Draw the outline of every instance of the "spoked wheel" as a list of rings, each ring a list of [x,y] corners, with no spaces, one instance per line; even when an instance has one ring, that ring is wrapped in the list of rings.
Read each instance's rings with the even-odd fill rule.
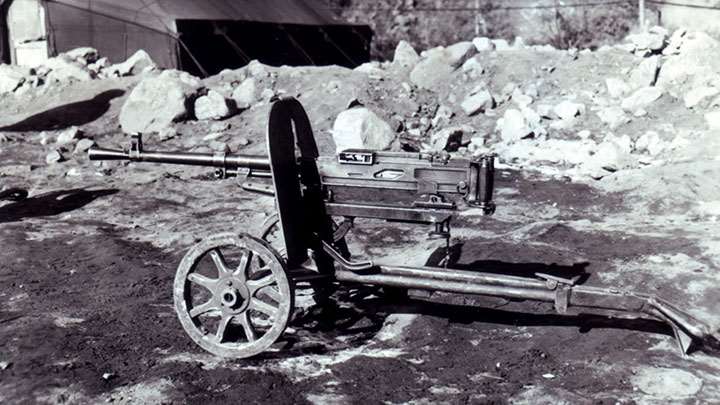
[[[281,256],[267,243],[249,235],[222,234],[209,237],[192,247],[184,257],[177,271],[174,284],[174,297],[175,309],[183,327],[192,340],[206,350],[218,356],[238,358],[246,358],[260,353],[271,347],[282,334],[287,326],[294,304],[294,289],[286,274],[285,266]]]

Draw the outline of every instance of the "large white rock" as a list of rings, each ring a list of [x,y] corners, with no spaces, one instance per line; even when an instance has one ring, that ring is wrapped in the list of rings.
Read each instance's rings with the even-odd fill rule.
[[[720,111],[713,111],[715,112],[710,112],[705,114],[705,119],[708,125],[708,127],[712,130],[720,130]]]
[[[565,100],[555,106],[553,110],[558,117],[563,120],[569,120],[573,118],[578,115],[585,113],[585,106],[581,103],[577,103]]]
[[[47,60],[42,64],[51,71],[47,75],[47,81],[50,82],[88,81],[93,79],[94,77],[93,73],[89,70],[87,66],[79,62],[77,62],[65,54],[61,54],[56,57]]]
[[[472,42],[478,52],[488,52],[494,50],[495,46],[491,40],[489,38],[485,37],[475,37]]]
[[[446,128],[431,135],[430,141],[431,149],[434,151],[441,151],[445,150],[449,152],[457,151],[461,144],[463,135],[466,131],[466,128],[462,127],[452,127],[450,128]]]
[[[708,86],[700,86],[702,87],[697,87],[685,94],[684,99],[684,104],[686,108],[694,108],[704,100],[707,98],[714,96],[720,92],[720,90],[714,87]]]
[[[438,91],[447,85],[451,78],[454,68],[446,59],[441,56],[432,56],[423,59],[414,67],[410,74],[410,80],[418,87],[434,91]]]
[[[469,96],[461,103],[461,107],[465,113],[469,116],[492,109],[495,105],[495,101],[491,93],[487,90],[482,90],[478,92]]]
[[[62,53],[72,60],[86,66],[93,63],[97,61],[99,57],[99,53],[97,49],[90,47],[81,47]]]
[[[0,67],[0,94],[13,92],[21,86],[27,79],[30,74],[29,69],[11,65],[1,64]]]
[[[83,133],[78,127],[74,126],[68,128],[63,131],[57,136],[56,143],[59,145],[63,145],[72,143],[81,138]]]
[[[477,50],[473,43],[469,41],[464,41],[448,46],[445,50],[445,56],[447,60],[450,65],[456,68],[461,66],[464,62],[477,53]]]
[[[650,86],[654,85],[656,81],[658,72],[660,68],[660,56],[652,56],[647,58],[646,58],[630,73],[629,84],[633,89]]]
[[[239,86],[234,89],[231,97],[235,101],[236,105],[239,109],[246,109],[253,105],[257,100],[258,95],[257,88],[257,82],[255,78],[251,77],[244,80]]]
[[[663,89],[658,87],[643,87],[634,92],[634,93],[622,101],[621,106],[625,111],[634,111],[648,106],[661,97],[663,93]]]
[[[167,70],[156,76],[146,77],[131,92],[121,110],[119,118],[122,129],[127,133],[142,132],[140,133],[157,132],[168,127],[173,123],[189,116],[190,112],[188,107],[195,98],[202,85],[199,79],[186,73],[173,70]]]
[[[626,115],[623,109],[619,107],[608,107],[601,110],[597,112],[599,118],[612,129],[615,129],[620,126],[630,122],[630,118]]]
[[[108,68],[108,73],[112,75],[122,76],[135,75],[156,67],[158,67],[147,52],[143,50],[138,50],[124,62],[112,66]]]
[[[650,31],[631,35],[627,37],[638,50],[660,51],[664,47],[667,36],[667,31],[657,30]]]
[[[232,114],[228,103],[224,96],[218,92],[211,89],[206,95],[198,98],[195,102],[194,108],[196,118],[199,120],[219,120],[227,117]]]
[[[497,127],[502,139],[507,142],[514,142],[529,136],[533,133],[532,129],[527,123],[524,115],[521,111],[514,109],[507,109],[503,117],[498,120]]]
[[[396,48],[394,53],[393,64],[400,67],[408,68],[412,68],[417,64],[420,59],[420,57],[414,48],[405,40],[401,40],[398,44]]]
[[[355,107],[340,113],[335,120],[332,131],[332,135],[336,145],[336,151],[340,152],[347,149],[359,149],[387,150],[395,139],[395,134],[389,124],[372,111],[365,107]]]
[[[667,57],[663,64],[658,77],[657,85],[666,87],[676,85],[683,85],[688,84],[693,87],[704,85],[706,80],[720,70],[720,59],[718,55],[720,51],[720,42],[703,32],[688,32],[683,37],[677,54]]]
[[[607,90],[609,95],[614,98],[619,98],[623,96],[630,91],[630,86],[626,82],[621,79],[615,78],[607,78],[606,81]]]

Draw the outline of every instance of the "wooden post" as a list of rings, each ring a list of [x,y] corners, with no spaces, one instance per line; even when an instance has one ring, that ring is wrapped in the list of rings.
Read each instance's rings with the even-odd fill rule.
[[[480,35],[480,21],[481,17],[480,12],[480,0],[476,0],[475,3],[475,37],[479,37]]]

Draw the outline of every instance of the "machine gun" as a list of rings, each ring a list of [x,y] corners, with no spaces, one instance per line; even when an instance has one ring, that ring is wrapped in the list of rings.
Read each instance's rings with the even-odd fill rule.
[[[191,248],[179,264],[174,283],[174,305],[182,326],[194,342],[215,355],[245,359],[271,347],[283,333],[290,319],[294,304],[294,290],[297,282],[327,280],[382,286],[551,302],[558,313],[590,313],[626,318],[652,319],[667,323],[672,328],[683,355],[695,344],[716,347],[720,341],[720,333],[668,302],[656,296],[621,290],[578,285],[577,280],[536,273],[534,278],[433,267],[408,267],[352,258],[345,240],[357,217],[431,225],[430,236],[450,240],[450,220],[462,209],[475,207],[488,216],[496,210],[493,202],[494,156],[488,155],[468,160],[433,154],[346,150],[333,157],[320,157],[307,115],[298,100],[290,98],[276,101],[271,108],[267,136],[268,157],[221,153],[152,152],[143,150],[142,137],[134,135],[128,151],[93,148],[89,150],[90,160],[123,160],[213,167],[220,177],[236,176],[246,170],[247,176],[243,189],[275,196],[277,217],[256,236],[245,234],[221,234],[208,237]],[[271,245],[269,239],[274,230],[280,233],[280,244]],[[202,269],[201,261],[212,262],[210,275]],[[332,217],[344,219],[338,225]]]

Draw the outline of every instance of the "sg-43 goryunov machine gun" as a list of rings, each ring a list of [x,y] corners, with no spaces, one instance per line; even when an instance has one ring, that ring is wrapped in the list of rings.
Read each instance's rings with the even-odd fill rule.
[[[577,285],[577,280],[542,274],[526,277],[435,267],[409,267],[382,263],[380,259],[358,261],[351,256],[345,238],[357,217],[431,225],[431,236],[450,240],[450,220],[462,209],[474,207],[486,215],[493,214],[494,156],[490,155],[469,159],[456,159],[434,154],[356,150],[346,150],[333,157],[320,157],[308,117],[299,101],[289,98],[276,101],[271,107],[267,136],[268,156],[254,156],[222,153],[145,152],[140,135],[134,135],[129,150],[123,151],[93,148],[89,152],[90,160],[123,160],[212,167],[223,177],[247,173],[243,189],[275,196],[277,215],[258,235],[228,233],[207,237],[191,248],[179,264],[174,283],[174,305],[182,326],[193,341],[206,350],[219,356],[245,358],[258,354],[270,348],[284,332],[293,312],[296,284],[310,282],[327,281],[540,301],[553,303],[557,312],[598,314],[621,318],[646,318],[664,322],[671,326],[681,350],[686,354],[694,344],[717,347],[720,334],[674,305],[656,296],[629,291]],[[270,244],[271,235],[278,235],[278,243]]]

